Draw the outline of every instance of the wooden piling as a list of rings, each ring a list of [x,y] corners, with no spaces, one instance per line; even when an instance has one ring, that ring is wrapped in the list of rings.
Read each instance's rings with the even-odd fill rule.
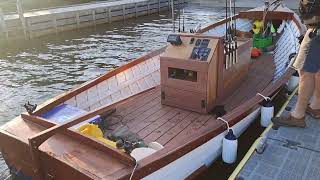
[[[136,2],[135,4],[135,18],[139,17],[138,16],[138,6]]]
[[[53,15],[52,22],[54,28],[55,30],[56,35],[58,32],[58,27],[56,17],[57,16]]]
[[[108,11],[108,22],[111,23],[111,8],[109,8]]]
[[[95,10],[92,10],[92,18],[94,26],[96,26],[96,14]]]
[[[76,13],[76,18],[77,28],[79,28],[80,24],[80,16],[78,10]]]
[[[0,20],[1,30],[5,35],[7,40],[9,37],[9,35],[5,20],[3,12],[1,8],[0,9]]]
[[[123,16],[123,20],[125,20],[126,14],[126,8],[124,4],[122,7]]]
[[[17,0],[16,2],[17,10],[19,17],[19,18],[21,22],[24,34],[25,39],[28,39],[28,35],[27,32],[28,32],[26,20],[24,16],[24,13],[22,4],[21,0]]]

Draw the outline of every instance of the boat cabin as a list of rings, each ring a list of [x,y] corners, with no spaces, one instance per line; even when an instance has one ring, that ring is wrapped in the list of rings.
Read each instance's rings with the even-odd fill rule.
[[[242,39],[238,40],[238,47],[233,54],[228,55],[225,50],[223,37],[218,37],[194,34],[173,34],[168,37],[169,44],[160,59],[161,85],[161,100],[162,104],[176,107],[202,113],[208,113],[217,105],[221,104],[223,99],[236,90],[248,73],[250,61],[251,39]]]

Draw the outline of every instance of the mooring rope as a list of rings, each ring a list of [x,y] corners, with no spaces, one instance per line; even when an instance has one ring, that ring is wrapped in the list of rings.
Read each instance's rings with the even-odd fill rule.
[[[132,172],[129,180],[132,180],[134,173],[138,165],[138,164],[137,160],[136,163]]]
[[[220,117],[218,117],[217,120],[223,121],[227,126],[228,131],[231,129],[229,125],[229,122]]]
[[[262,95],[264,94],[258,93],[257,92],[257,96],[261,96],[263,98],[267,101],[270,101],[271,99],[272,98]]]

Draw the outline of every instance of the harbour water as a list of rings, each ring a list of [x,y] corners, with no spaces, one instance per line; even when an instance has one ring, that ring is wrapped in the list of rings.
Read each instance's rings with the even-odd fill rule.
[[[44,101],[74,87],[84,82],[94,78],[114,68],[122,65],[154,49],[158,49],[166,44],[166,37],[172,30],[172,22],[170,12],[162,12],[161,14],[157,14],[110,24],[105,24],[94,27],[61,33],[27,41],[0,42],[0,126],[24,111],[23,104],[28,101],[39,104]],[[185,22],[186,30],[193,28],[199,24],[204,25],[209,22],[211,23],[223,18],[224,13],[224,8],[210,8],[193,5],[189,5],[185,8]],[[7,167],[0,155],[0,179],[9,179],[10,177]],[[176,25],[180,24],[176,18]]]

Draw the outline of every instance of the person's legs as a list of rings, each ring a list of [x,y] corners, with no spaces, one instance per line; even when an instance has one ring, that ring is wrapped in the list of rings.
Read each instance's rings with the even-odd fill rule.
[[[306,125],[305,120],[305,116],[307,108],[314,91],[315,85],[315,74],[317,73],[312,73],[303,71],[299,71],[300,78],[298,100],[295,108],[293,112],[287,117],[276,117],[272,119],[273,123],[278,126],[291,126],[304,128]]]
[[[316,72],[315,79],[315,87],[313,95],[313,98],[310,105],[310,108],[316,110],[320,110],[320,72],[318,72],[317,74]]]
[[[291,114],[294,118],[300,119],[304,117],[306,112],[307,107],[314,92],[315,86],[315,73],[306,72],[301,70],[300,72],[299,70],[300,80],[299,85],[298,100],[296,106],[294,110]]]

